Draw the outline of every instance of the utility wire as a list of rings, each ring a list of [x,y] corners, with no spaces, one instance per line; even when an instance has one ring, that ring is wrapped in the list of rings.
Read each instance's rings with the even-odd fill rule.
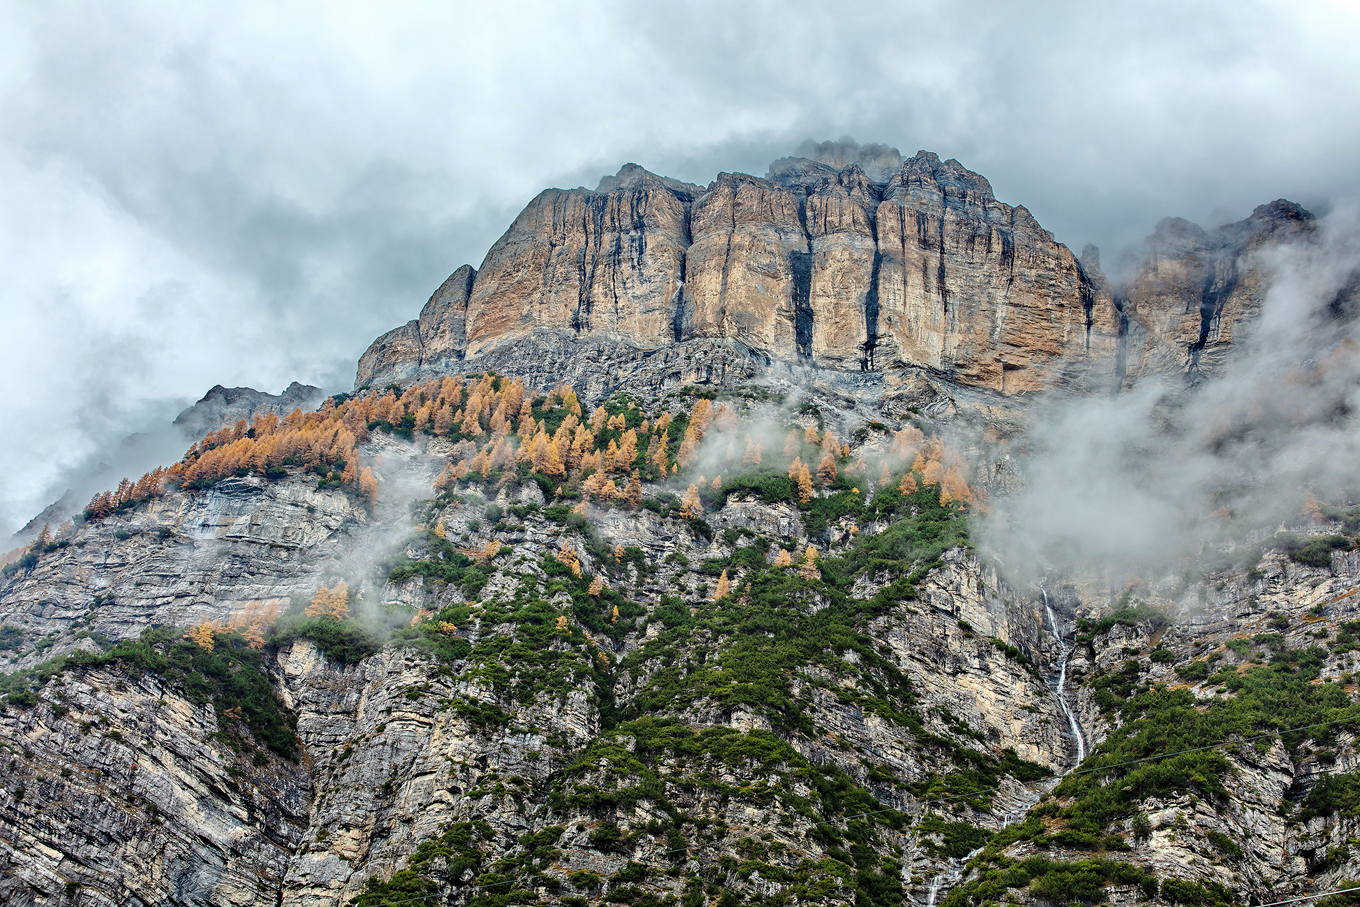
[[[1348,888],[1338,889],[1301,896],[1260,905],[1255,905],[1255,907],[1278,907],[1278,905],[1282,905],[1305,901],[1336,894],[1360,891],[1360,886]]]

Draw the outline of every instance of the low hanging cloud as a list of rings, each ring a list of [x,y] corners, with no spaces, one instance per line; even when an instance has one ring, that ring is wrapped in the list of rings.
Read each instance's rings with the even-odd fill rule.
[[[1360,490],[1355,464],[1360,461],[1360,324],[1360,209],[1349,205],[1322,219],[1314,238],[1259,251],[1257,262],[1271,281],[1260,314],[1220,373],[1195,385],[1151,379],[1118,396],[1067,401],[1050,405],[1029,433],[1023,465],[1027,483],[1018,494],[998,500],[982,526],[981,539],[1013,575],[1031,579],[1054,569],[1096,569],[1116,576],[1173,571],[1181,558],[1199,554],[1204,545],[1258,540],[1286,522],[1297,522],[1309,491],[1322,501],[1353,502]]]

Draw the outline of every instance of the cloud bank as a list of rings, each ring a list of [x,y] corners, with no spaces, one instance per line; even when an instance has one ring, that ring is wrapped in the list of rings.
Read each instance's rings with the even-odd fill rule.
[[[18,3],[0,8],[0,356],[0,421],[13,439],[0,456],[0,526],[16,526],[58,493],[66,471],[143,425],[165,420],[216,382],[277,391],[294,379],[339,390],[351,381],[354,361],[373,337],[415,315],[425,298],[462,262],[476,263],[525,202],[546,185],[590,185],[628,160],[677,178],[706,184],[721,169],[758,173],[805,142],[848,135],[904,150],[933,149],[987,175],[1004,201],[1024,204],[1069,246],[1098,242],[1111,260],[1167,214],[1211,224],[1240,218],[1258,203],[1284,195],[1315,209],[1358,188],[1352,150],[1360,144],[1360,74],[1355,6],[1341,3],[1146,3],[1117,5],[956,3],[720,4],[526,3],[509,15],[502,4],[237,3]]]

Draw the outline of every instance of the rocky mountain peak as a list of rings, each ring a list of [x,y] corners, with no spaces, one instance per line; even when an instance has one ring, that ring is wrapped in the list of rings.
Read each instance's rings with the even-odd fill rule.
[[[691,199],[704,191],[703,187],[675,180],[652,173],[634,162],[623,165],[615,176],[602,177],[595,191],[601,193],[640,189],[649,190],[666,189],[687,200]]]
[[[281,394],[275,395],[248,387],[227,388],[221,385],[214,386],[197,402],[180,413],[173,422],[195,439],[208,432],[233,424],[240,419],[252,420],[256,415],[271,413],[283,417],[295,409],[311,410],[326,396],[323,389],[293,381]]]

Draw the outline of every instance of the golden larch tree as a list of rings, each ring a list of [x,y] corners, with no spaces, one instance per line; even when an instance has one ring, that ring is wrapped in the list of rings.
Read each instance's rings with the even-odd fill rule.
[[[818,554],[814,547],[808,545],[798,569],[800,576],[809,581],[814,581],[820,578],[820,571],[817,565]]]
[[[699,399],[691,412],[690,421],[690,429],[695,430],[696,440],[701,440],[713,420],[714,410],[711,400],[706,399]]]
[[[667,473],[669,465],[668,446],[668,432],[664,431],[659,436],[652,439],[648,454],[650,460],[663,477]]]
[[[818,478],[824,484],[830,484],[835,481],[838,474],[836,459],[832,453],[828,452],[823,454],[818,467]]]
[[[378,499],[379,493],[378,484],[370,468],[366,466],[359,472],[358,487],[361,495],[370,506],[375,505]]]
[[[620,496],[621,500],[629,507],[635,509],[641,505],[643,496],[642,491],[642,485],[639,473],[635,470],[632,474],[625,488]]]
[[[799,499],[801,503],[808,503],[813,499],[814,491],[811,475],[809,470],[805,464],[801,464],[796,480],[798,485],[799,493]]]
[[[699,496],[697,485],[691,483],[682,499],[680,513],[683,518],[692,520],[698,518],[703,511]]]
[[[726,597],[730,594],[731,588],[728,573],[724,568],[719,578],[714,594],[713,601],[716,602]]]
[[[206,620],[190,628],[184,636],[209,653],[215,649],[214,634],[217,627],[212,623]]]

